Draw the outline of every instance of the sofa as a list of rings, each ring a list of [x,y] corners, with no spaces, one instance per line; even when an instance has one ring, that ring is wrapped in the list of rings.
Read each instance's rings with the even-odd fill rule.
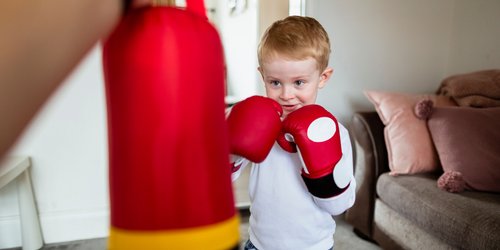
[[[450,193],[443,188],[439,188],[437,183],[443,173],[442,163],[438,165],[433,171],[415,171],[404,174],[393,174],[396,166],[390,167],[390,161],[386,143],[387,135],[383,133],[386,126],[382,120],[377,106],[377,111],[358,112],[354,114],[350,126],[350,131],[352,135],[356,154],[355,161],[355,177],[357,184],[356,201],[353,207],[346,212],[346,221],[351,224],[358,235],[368,240],[374,241],[384,249],[500,249],[500,192],[479,191],[469,188]],[[463,135],[463,144],[468,144],[467,135]],[[413,145],[413,141],[406,138],[407,145]],[[434,154],[440,153],[433,148],[430,152]],[[491,153],[499,155],[500,151]],[[428,121],[423,121],[426,126]],[[437,161],[441,158],[438,154]]]

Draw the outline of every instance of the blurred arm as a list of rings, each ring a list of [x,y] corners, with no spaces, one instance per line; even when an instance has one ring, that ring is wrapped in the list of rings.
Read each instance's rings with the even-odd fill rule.
[[[10,0],[1,0],[0,6],[0,160],[15,141],[35,114],[51,94],[83,57],[96,43],[100,39],[107,35],[118,21],[122,11],[122,0],[32,0],[28,1]]]

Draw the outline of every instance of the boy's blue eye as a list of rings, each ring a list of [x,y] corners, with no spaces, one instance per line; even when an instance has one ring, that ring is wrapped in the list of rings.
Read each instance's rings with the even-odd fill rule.
[[[305,84],[306,83],[302,80],[298,80],[294,82],[295,85],[300,87],[301,86]]]
[[[270,84],[274,86],[279,86],[282,84],[278,81],[270,81]]]

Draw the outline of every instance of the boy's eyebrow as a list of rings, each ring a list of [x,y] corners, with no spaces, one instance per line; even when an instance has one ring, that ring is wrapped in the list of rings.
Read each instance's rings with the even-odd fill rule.
[[[308,75],[297,75],[299,76],[295,76],[291,78],[293,81],[300,80],[305,80],[309,79],[310,76]]]
[[[278,79],[280,78],[272,76],[266,75],[265,74],[264,78],[270,80]]]
[[[290,79],[294,81],[296,80],[307,79],[309,78],[309,75],[299,75],[297,76],[293,76],[288,79]],[[269,80],[281,80],[281,78],[280,77],[276,77],[267,75],[267,76],[264,77],[264,79]]]
[[[299,76],[292,77],[292,79],[307,78],[310,76],[308,75],[297,75]]]

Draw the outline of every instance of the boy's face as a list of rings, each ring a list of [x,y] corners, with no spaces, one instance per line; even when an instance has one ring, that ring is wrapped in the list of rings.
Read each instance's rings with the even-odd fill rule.
[[[304,60],[292,60],[277,56],[271,60],[263,62],[259,70],[262,76],[264,82],[267,97],[276,100],[282,107],[284,112],[282,118],[284,118],[290,113],[306,105],[314,104],[317,96],[318,90],[324,86],[334,70],[329,67],[322,72],[317,69],[317,63],[312,57]]]

